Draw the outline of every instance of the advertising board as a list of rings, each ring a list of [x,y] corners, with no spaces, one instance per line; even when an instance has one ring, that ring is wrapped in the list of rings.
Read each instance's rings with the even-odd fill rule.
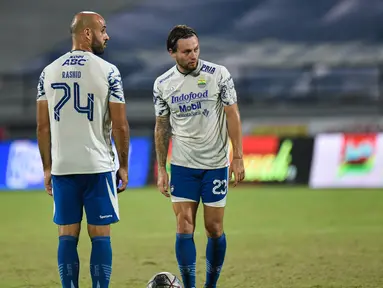
[[[11,142],[0,142],[0,190],[35,190],[44,189],[44,176],[38,146],[36,141],[26,140],[19,140]],[[128,187],[140,187],[146,184],[150,165],[151,158],[152,140],[148,137],[130,138],[129,169],[129,182]],[[115,147],[113,147],[115,152]]]
[[[302,183],[307,184],[309,179],[309,169],[311,165],[311,158],[313,146],[313,138],[280,138],[272,136],[245,136],[243,139],[243,158],[246,174],[244,182],[269,183]],[[167,171],[170,172],[171,149],[172,149],[170,142],[167,163]],[[154,172],[154,178],[157,179],[157,171],[156,167],[157,163],[155,163]],[[232,159],[232,148],[230,142],[230,159]]]
[[[367,133],[369,134],[322,134],[317,136],[315,141],[310,180],[310,187],[315,188],[335,188],[339,187],[360,188],[368,188],[383,187],[383,134]]]

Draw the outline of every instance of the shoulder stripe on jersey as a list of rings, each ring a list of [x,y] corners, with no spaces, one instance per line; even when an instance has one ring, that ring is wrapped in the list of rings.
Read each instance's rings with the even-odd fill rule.
[[[123,94],[123,90],[121,77],[120,73],[114,73],[116,72],[113,68],[112,70],[108,75],[108,80],[110,92],[110,95],[114,97],[123,102],[124,100],[122,96]]]

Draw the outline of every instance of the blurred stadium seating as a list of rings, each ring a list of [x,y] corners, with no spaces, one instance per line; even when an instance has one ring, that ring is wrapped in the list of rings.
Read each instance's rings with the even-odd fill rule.
[[[59,5],[45,0],[39,5],[26,5],[31,15],[26,18],[17,14],[20,3],[16,1],[0,13],[3,24],[16,18],[21,19],[10,39],[15,45],[1,48],[9,53],[1,53],[4,63],[16,55],[19,59],[10,65],[4,65],[0,83],[0,121],[7,122],[15,119],[29,123],[34,115],[34,100],[36,79],[44,66],[70,49],[70,37],[67,32],[70,20],[74,13],[84,7],[102,12],[108,20],[108,32],[111,38],[108,49],[103,57],[118,66],[122,73],[127,96],[133,109],[128,107],[130,118],[138,123],[152,121],[151,92],[153,81],[157,76],[173,64],[165,49],[165,42],[169,29],[176,24],[184,23],[196,28],[201,38],[201,58],[226,65],[235,79],[243,109],[244,116],[263,115],[299,115],[306,112],[312,114],[331,114],[334,106],[338,112],[372,115],[380,113],[380,85],[382,76],[380,64],[383,57],[383,35],[381,30],[383,19],[383,3],[378,0],[326,0],[318,1],[294,0],[198,0],[186,3],[175,0],[117,1],[109,3],[86,1],[80,4],[63,5],[61,12],[41,13],[41,6]],[[21,36],[22,31],[28,31],[26,40],[30,49],[26,49]]]

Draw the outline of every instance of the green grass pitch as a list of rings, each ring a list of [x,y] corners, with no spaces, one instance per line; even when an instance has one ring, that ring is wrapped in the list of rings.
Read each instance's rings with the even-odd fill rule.
[[[312,190],[305,188],[275,186],[269,187],[244,186],[230,189],[225,219],[228,251],[218,287],[293,288],[383,287],[383,190]],[[161,271],[169,271],[179,275],[174,253],[175,221],[170,202],[152,187],[129,190],[119,195],[121,222],[113,226],[112,236],[113,252],[113,267],[111,287],[143,288],[152,275]],[[57,230],[52,221],[52,199],[43,192],[0,192],[0,288],[33,287],[60,287],[56,264]],[[197,247],[197,287],[202,287],[205,271],[205,248],[206,242],[201,215],[199,214],[195,238]],[[81,287],[90,287],[89,264],[90,243],[84,226],[79,246]]]

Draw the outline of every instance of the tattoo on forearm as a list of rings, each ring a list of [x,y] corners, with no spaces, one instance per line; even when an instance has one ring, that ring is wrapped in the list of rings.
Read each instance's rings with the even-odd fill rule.
[[[156,118],[155,135],[155,146],[158,165],[158,167],[166,167],[166,163],[168,151],[170,135],[171,134],[170,127],[170,123],[169,116],[160,116]]]

